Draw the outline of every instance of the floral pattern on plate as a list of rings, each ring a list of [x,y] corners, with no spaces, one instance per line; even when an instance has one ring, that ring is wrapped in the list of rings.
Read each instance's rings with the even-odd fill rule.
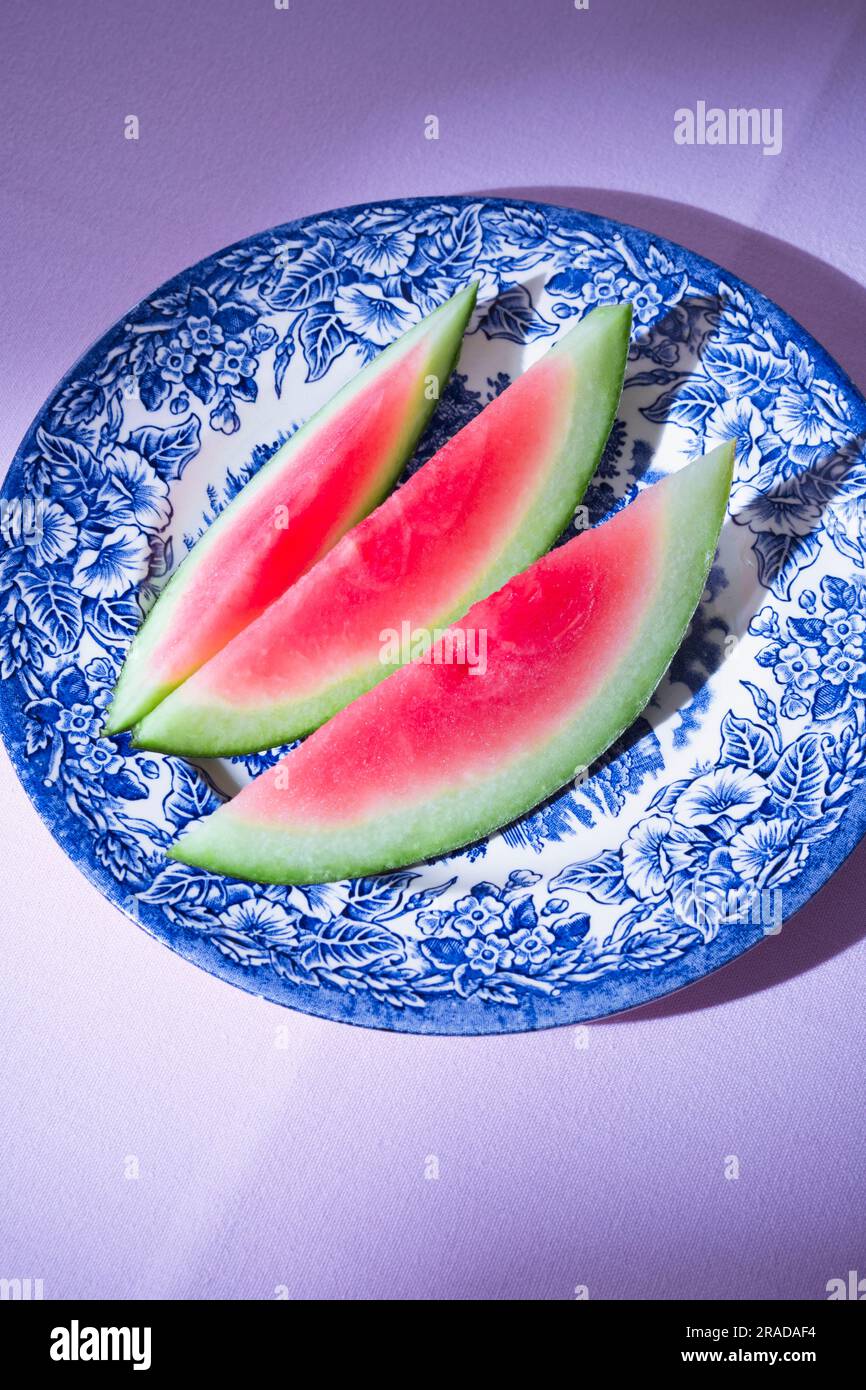
[[[585,214],[507,199],[418,199],[336,211],[263,233],[192,267],[136,308],[80,361],[46,403],[14,461],[3,489],[0,634],[0,717],[7,745],[24,784],[61,845],[113,902],[185,957],[249,990],[326,1017],[413,1031],[492,1032],[579,1021],[653,999],[726,961],[780,925],[826,878],[863,831],[866,740],[864,401],[822,349],[769,301],[700,257],[646,233]],[[504,387],[529,357],[595,305],[630,299],[637,320],[622,406],[598,472],[568,534],[613,512],[668,468],[730,436],[738,442],[731,518],[692,629],[649,708],[623,739],[561,794],[482,844],[397,874],[301,889],[249,885],[166,861],[163,851],[182,829],[282,751],[200,767],[131,749],[128,737],[99,739],[100,721],[126,647],[142,616],[185,550],[288,434],[365,361],[472,277],[479,279],[479,305],[459,366],[410,471]]]

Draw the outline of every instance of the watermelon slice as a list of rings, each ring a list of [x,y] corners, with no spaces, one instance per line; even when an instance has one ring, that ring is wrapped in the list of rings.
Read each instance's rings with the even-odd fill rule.
[[[594,762],[643,709],[679,645],[704,588],[729,496],[734,449],[727,444],[644,492],[613,518],[552,552],[469,611],[451,633],[451,655],[460,650],[457,635],[486,634],[486,670],[434,659],[449,654],[443,639],[425,659],[405,666],[343,711],[173,846],[169,855],[181,862],[256,881],[287,883],[320,882],[388,870],[463,846],[526,812]]]
[[[376,511],[344,537],[333,551],[143,720],[134,733],[136,746],[200,756],[251,753],[305,735],[428,645],[436,628],[442,630],[549,548],[566,525],[595,470],[617,408],[627,356],[631,310],[627,305],[596,309],[482,411]]]
[[[472,283],[384,350],[274,454],[209,528],[172,577],[133,642],[120,675],[104,730],[108,735],[130,727],[270,605],[387,494],[411,453],[454,366],[477,293]]]

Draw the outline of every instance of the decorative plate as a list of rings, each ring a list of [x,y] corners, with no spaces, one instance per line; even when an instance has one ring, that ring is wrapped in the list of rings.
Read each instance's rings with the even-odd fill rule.
[[[831,874],[865,830],[866,469],[861,454],[866,402],[822,348],[771,302],[712,263],[646,232],[575,211],[510,200],[453,198],[397,201],[313,216],[252,237],[186,270],[129,313],[78,362],[47,401],[17,454],[3,488],[0,724],[19,777],[60,845],[111,901],[172,949],[215,975],[270,999],[323,1017],[404,1031],[479,1034],[579,1022],[644,1003],[702,976],[777,929]],[[619,418],[576,525],[598,522],[650,481],[728,436],[738,441],[735,489],[718,556],[690,633],[646,713],[608,755],[554,799],[481,845],[401,873],[305,889],[258,887],[166,861],[163,849],[186,825],[275,759],[276,753],[199,766],[130,749],[128,738],[99,740],[100,716],[139,617],[184,551],[276,446],[372,355],[473,276],[480,280],[479,304],[455,375],[412,467],[416,467],[583,313],[600,303],[631,299],[637,326]]]

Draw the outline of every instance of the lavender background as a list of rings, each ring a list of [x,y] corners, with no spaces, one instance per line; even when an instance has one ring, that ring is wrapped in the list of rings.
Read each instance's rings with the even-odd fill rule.
[[[784,931],[717,975],[662,1003],[590,1029],[460,1040],[374,1033],[291,1014],[225,986],[162,949],[105,903],[61,854],[25,799],[4,756],[0,770],[2,1016],[0,1276],[43,1278],[46,1297],[273,1298],[279,1285],[298,1298],[566,1298],[586,1284],[592,1298],[824,1298],[827,1279],[866,1268],[861,1164],[865,846]],[[2,267],[0,461],[8,461],[36,410],[70,362],[133,303],[181,267],[255,230],[316,210],[377,197],[506,189],[629,219],[714,258],[779,300],[866,386],[862,131],[866,13],[857,0],[728,0],[720,7],[679,0],[594,0],[580,13],[570,0],[292,0],[286,13],[267,0],[47,0],[1,7]],[[754,148],[682,148],[673,143],[673,110],[696,103],[783,107],[784,148],[775,159]],[[140,116],[141,140],[123,140],[125,115]],[[440,117],[440,141],[423,139],[425,115]],[[724,1181],[724,1157],[739,1156],[740,1180]],[[138,1156],[141,1178],[124,1179],[125,1156]],[[438,1157],[439,1180],[424,1179],[427,1156]]]

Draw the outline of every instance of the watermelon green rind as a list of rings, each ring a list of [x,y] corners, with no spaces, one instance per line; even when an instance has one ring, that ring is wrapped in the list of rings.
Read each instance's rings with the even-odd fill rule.
[[[537,373],[546,372],[554,425],[548,447],[533,463],[532,485],[503,535],[498,526],[482,547],[478,541],[478,522],[470,507],[454,527],[445,522],[438,528],[436,556],[427,555],[428,609],[413,607],[412,628],[443,629],[547,550],[568,523],[595,470],[614,420],[622,386],[630,334],[631,306],[626,304],[599,308],[587,316],[460,433],[294,587],[147,716],[135,729],[134,743],[138,747],[193,756],[223,756],[256,752],[306,735],[398,668],[383,661],[378,622],[372,624],[362,599],[354,608],[346,602],[345,585],[358,568],[359,536],[366,548],[387,553],[398,549],[413,516],[430,531],[436,529],[441,498],[451,493],[462,468],[472,478],[465,464],[482,451],[504,495],[514,482],[500,462],[495,440],[513,429],[509,409],[524,410],[525,389],[544,390]],[[313,690],[293,688],[290,678],[274,697],[273,666],[305,645],[307,616],[324,612],[329,604],[340,606],[339,630],[351,623],[357,636],[356,659],[350,670],[336,668],[325,643],[320,676]],[[257,664],[268,672],[268,687],[256,701],[237,696],[237,673]],[[450,571],[457,554],[470,542],[478,558],[467,586],[457,592]],[[389,578],[390,613],[384,624],[396,628],[408,611],[400,573]]]
[[[618,519],[632,512],[631,525],[646,517],[650,529],[659,518],[661,544],[653,581],[642,596],[642,610],[589,699],[577,704],[544,738],[527,731],[521,747],[483,776],[460,777],[458,760],[453,784],[400,802],[375,814],[316,821],[292,811],[292,791],[281,792],[285,811],[267,821],[259,808],[281,785],[281,774],[291,787],[292,759],[303,753],[306,770],[326,758],[343,721],[349,731],[379,719],[384,763],[398,755],[387,741],[399,742],[399,715],[406,691],[422,702],[427,692],[438,719],[447,722],[454,708],[444,701],[436,708],[436,667],[405,667],[342,713],[295,752],[186,835],[168,851],[174,860],[240,878],[273,883],[323,882],[386,871],[459,848],[501,827],[553,794],[603,753],[646,706],[683,638],[704,589],[728,501],[733,465],[733,444],[727,444],[650,489],[597,530],[617,527]],[[522,595],[543,604],[543,583],[532,589],[532,574],[543,575],[549,564],[568,565],[568,552],[595,534],[588,531],[470,610],[464,625],[495,629],[497,612]],[[349,790],[360,771],[349,766],[335,772]],[[611,529],[606,540],[612,545],[618,532]]]
[[[292,583],[387,495],[416,446],[458,358],[465,329],[475,304],[477,285],[474,281],[387,347],[284,443],[217,517],[171,577],[135,637],[120,674],[102,732],[108,735],[130,728],[261,612],[265,604],[234,626],[220,626],[226,608],[212,604],[210,594],[194,613],[183,610],[192,583],[210,582],[217,602],[223,557],[239,524],[276,487],[285,485],[290,514],[315,498],[316,442],[326,429],[339,430],[382,384],[395,381],[394,373],[404,361],[411,374],[406,382],[397,381],[405,414],[387,445],[354,488],[338,487],[339,503],[324,521],[319,518],[315,550],[282,587]],[[272,557],[263,549],[261,560],[263,576],[274,572]],[[164,654],[168,644],[176,644],[169,659]],[[434,377],[439,386],[436,393],[429,388]],[[290,515],[289,525],[297,524],[296,515]],[[202,628],[209,623],[206,639]]]

